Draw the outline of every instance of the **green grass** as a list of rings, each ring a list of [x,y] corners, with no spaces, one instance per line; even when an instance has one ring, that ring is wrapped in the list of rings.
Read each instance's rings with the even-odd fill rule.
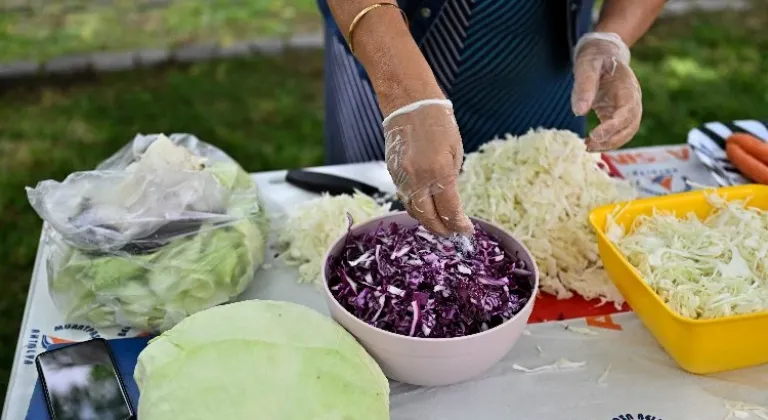
[[[702,122],[741,119],[753,119],[768,120],[768,54],[768,32],[764,29],[768,23],[768,4],[755,2],[752,12],[719,12],[695,18],[680,17],[657,24],[633,51],[633,66],[643,87],[644,121],[633,145],[681,142],[685,140],[688,129]]]
[[[0,391],[2,393],[11,363],[41,225],[38,218],[28,205],[22,188],[48,178],[61,179],[73,171],[91,168],[138,133],[188,131],[225,149],[251,171],[312,165],[322,162],[322,65],[320,53],[306,53],[280,58],[256,58],[199,64],[192,67],[107,75],[91,82],[60,88],[49,85],[0,92],[0,274],[4,292],[0,299]],[[683,17],[660,22],[634,50],[633,64],[644,88],[645,119],[640,132],[633,142],[634,146],[684,142],[688,129],[703,121],[748,118],[768,119],[768,79],[760,70],[768,69],[768,31],[768,7],[747,13],[723,13]]]
[[[239,40],[268,36],[283,36],[293,32],[316,31],[320,24],[315,0],[176,0],[168,6],[151,8],[140,7],[148,1],[126,0],[112,0],[111,6],[100,6],[92,1],[76,0],[61,0],[57,2],[46,2],[34,9],[33,13],[0,13],[0,63],[18,60],[44,60],[60,56],[98,51],[119,51],[140,48],[174,47],[201,42],[214,42],[224,45]],[[73,10],[78,4],[88,6]]]

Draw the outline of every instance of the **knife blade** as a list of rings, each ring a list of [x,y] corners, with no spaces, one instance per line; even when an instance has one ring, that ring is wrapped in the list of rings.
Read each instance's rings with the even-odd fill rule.
[[[318,172],[303,170],[289,170],[286,175],[286,182],[305,191],[321,194],[326,193],[333,196],[358,192],[369,196],[381,204],[390,204],[391,210],[400,211],[406,210],[404,204],[392,194],[387,193],[369,184],[359,181],[341,176]]]

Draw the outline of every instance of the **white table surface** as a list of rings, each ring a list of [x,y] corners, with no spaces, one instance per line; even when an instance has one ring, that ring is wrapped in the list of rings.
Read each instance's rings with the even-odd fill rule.
[[[622,314],[611,318],[622,330],[596,329],[597,335],[586,336],[564,329],[562,323],[535,324],[528,327],[529,334],[523,336],[507,357],[483,377],[471,382],[443,388],[422,388],[393,383],[391,397],[392,418],[399,420],[505,419],[580,420],[642,419],[667,420],[721,420],[727,417],[726,400],[740,401],[768,407],[768,366],[703,377],[683,373],[657,344],[633,314]],[[31,284],[2,417],[3,420],[20,420],[24,418],[37,376],[32,360],[50,344],[64,340],[80,341],[96,336],[111,338],[134,336],[141,332],[128,329],[93,329],[87,326],[66,324],[54,307],[48,295],[46,274],[41,264],[46,247],[42,239]],[[269,251],[268,261],[274,268],[260,271],[241,299],[257,298],[294,301],[327,314],[321,293],[312,286],[298,284],[296,271],[273,261],[273,252]],[[292,187],[284,183],[285,170],[254,175],[270,213],[276,216],[315,196]],[[390,192],[393,188],[382,163],[370,163],[318,169],[368,182]],[[514,369],[513,364],[531,367],[549,364],[562,357],[588,363],[584,368],[571,371],[529,374]],[[569,324],[585,326],[584,320],[574,320]],[[754,414],[745,418],[761,419]]]

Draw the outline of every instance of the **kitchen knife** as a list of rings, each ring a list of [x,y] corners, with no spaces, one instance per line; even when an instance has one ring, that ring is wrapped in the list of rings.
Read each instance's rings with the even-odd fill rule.
[[[286,181],[290,184],[306,191],[321,194],[326,193],[333,196],[344,194],[354,194],[356,191],[369,196],[381,204],[390,204],[391,209],[397,211],[405,210],[405,207],[400,200],[396,199],[394,195],[382,191],[376,187],[356,180],[335,175],[317,172],[302,170],[288,170],[286,177]]]

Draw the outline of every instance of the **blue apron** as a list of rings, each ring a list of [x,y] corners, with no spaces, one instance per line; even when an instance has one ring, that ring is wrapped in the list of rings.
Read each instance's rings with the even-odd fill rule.
[[[518,135],[537,127],[567,129],[584,136],[585,120],[572,114],[570,102],[573,81],[571,60],[573,48],[579,37],[590,30],[593,0],[398,0],[399,5],[409,17],[411,33],[431,67],[442,89],[453,102],[466,153],[476,150],[485,142],[508,133]],[[384,142],[379,107],[366,72],[350,53],[342,34],[331,15],[326,0],[318,0],[325,20],[325,129],[326,163],[333,164],[384,160]]]

